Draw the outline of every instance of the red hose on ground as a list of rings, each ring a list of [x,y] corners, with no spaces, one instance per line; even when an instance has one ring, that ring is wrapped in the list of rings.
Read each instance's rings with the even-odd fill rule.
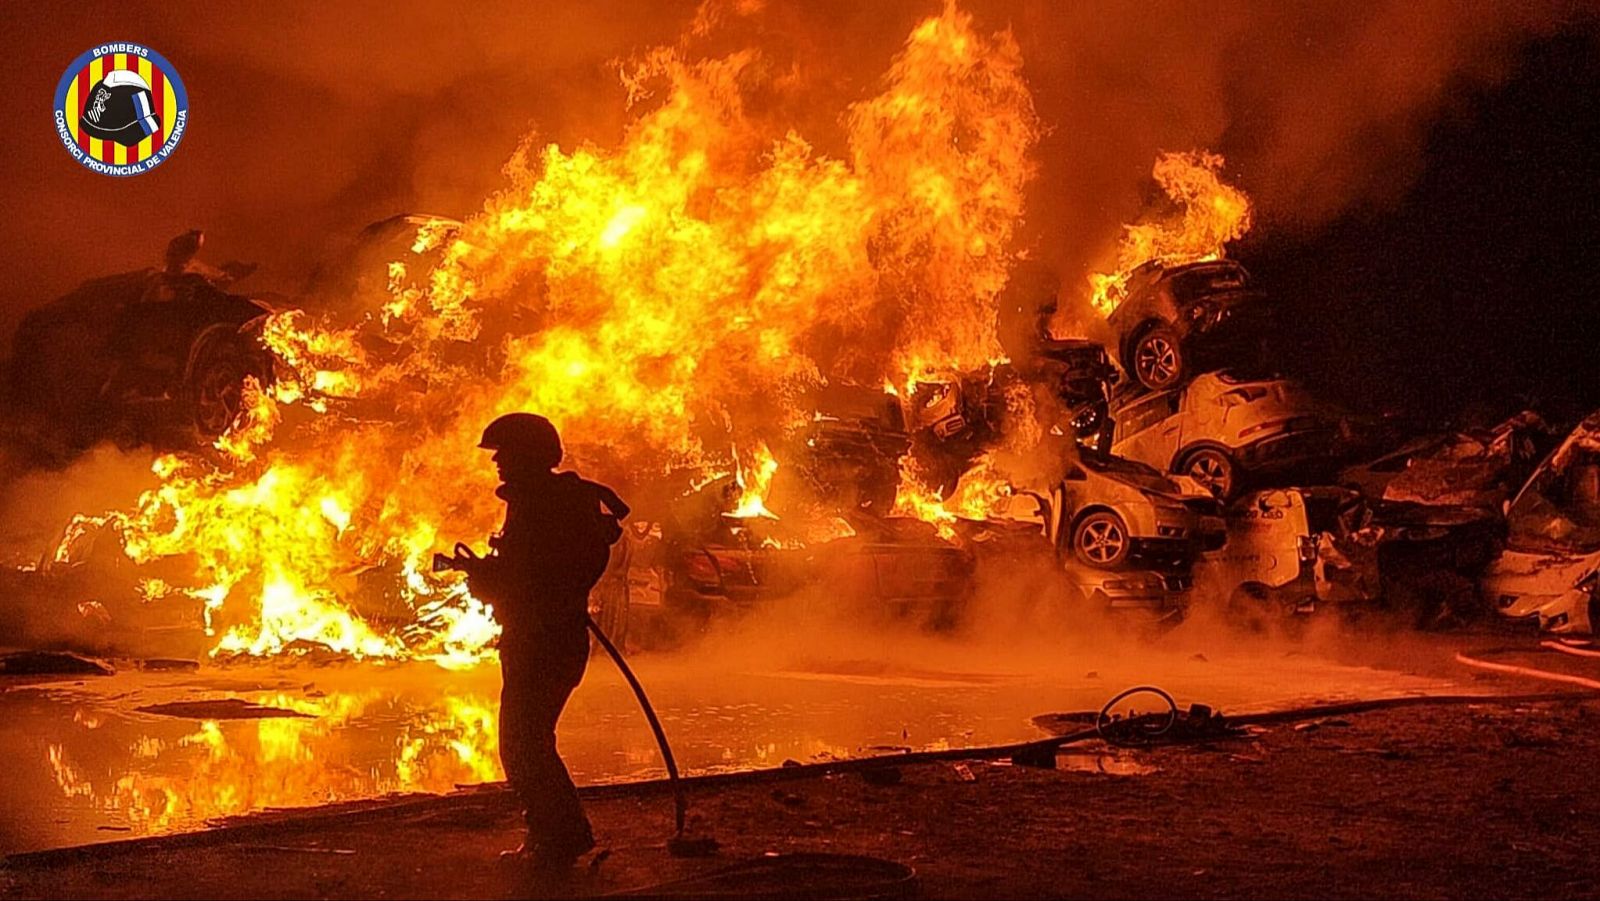
[[[1486,670],[1572,684],[1600,691],[1600,680],[1542,670],[1536,668],[1489,662],[1470,657],[1461,652],[1457,652],[1454,659],[1459,663]]]
[[[1600,650],[1585,647],[1581,647],[1561,641],[1546,640],[1541,642],[1541,647],[1576,656],[1595,658],[1600,658]]]

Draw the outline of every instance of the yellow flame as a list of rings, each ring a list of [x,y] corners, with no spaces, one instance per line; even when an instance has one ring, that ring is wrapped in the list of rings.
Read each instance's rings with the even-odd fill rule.
[[[360,657],[424,657],[458,667],[481,657],[498,632],[491,609],[472,597],[459,576],[433,574],[426,561],[456,540],[480,540],[501,522],[492,469],[476,445],[482,425],[506,411],[535,410],[555,422],[580,468],[601,459],[634,475],[685,467],[707,473],[738,464],[745,493],[739,510],[761,516],[777,461],[768,450],[809,413],[795,407],[803,389],[838,375],[903,385],[912,369],[965,370],[997,360],[996,299],[1005,282],[1039,128],[1013,37],[978,32],[971,17],[949,4],[914,28],[874,95],[843,112],[847,153],[825,157],[799,132],[745,112],[745,95],[769,76],[756,49],[701,60],[675,48],[649,52],[623,73],[635,115],[616,147],[527,145],[508,166],[510,183],[461,226],[424,225],[413,248],[437,262],[398,261],[387,270],[391,296],[352,324],[294,311],[270,316],[263,339],[288,370],[269,390],[249,389],[245,416],[218,442],[228,466],[166,456],[155,465],[162,484],[114,519],[135,562],[175,557],[194,560],[193,578],[175,587],[200,599],[219,652],[267,655],[321,648]],[[410,611],[410,622],[379,622],[357,603],[373,573],[387,574]],[[753,461],[727,460],[729,444],[756,449]],[[320,415],[287,417],[289,405]]]
[[[763,517],[773,519],[779,518],[766,507],[765,499],[770,491],[773,478],[780,465],[765,443],[761,442],[756,445],[749,464],[740,466],[736,474],[736,483],[741,491],[735,507],[728,515],[735,518]]]
[[[1115,271],[1090,275],[1091,305],[1103,315],[1108,315],[1121,303],[1128,280],[1133,270],[1149,260],[1172,265],[1222,258],[1227,244],[1242,237],[1251,228],[1253,212],[1249,198],[1240,190],[1222,181],[1220,172],[1225,160],[1217,154],[1198,151],[1184,153],[1170,152],[1158,156],[1151,174],[1170,200],[1183,208],[1179,216],[1125,226],[1118,249]]]

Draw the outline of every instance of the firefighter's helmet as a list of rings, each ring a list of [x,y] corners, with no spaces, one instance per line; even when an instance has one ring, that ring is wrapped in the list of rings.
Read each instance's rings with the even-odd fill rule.
[[[130,70],[114,70],[98,81],[85,97],[80,121],[82,130],[94,138],[113,141],[126,147],[132,147],[161,129],[160,119],[154,112],[150,87],[138,73]]]
[[[562,460],[563,452],[558,432],[547,418],[532,413],[519,412],[502,415],[489,424],[484,431],[479,446],[485,449],[511,451],[523,456],[540,467],[553,469]]]

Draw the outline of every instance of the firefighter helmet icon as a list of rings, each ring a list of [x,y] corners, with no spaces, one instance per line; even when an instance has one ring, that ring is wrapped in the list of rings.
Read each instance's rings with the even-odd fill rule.
[[[180,76],[169,61],[150,48],[131,42],[115,42],[94,46],[72,62],[58,83],[54,104],[56,133],[63,147],[80,165],[102,174],[118,176],[140,175],[168,161],[188,128],[188,96]]]
[[[92,87],[84,101],[80,127],[93,137],[114,141],[126,147],[133,147],[160,130],[160,118],[154,114],[150,87],[138,73],[128,70],[114,70]]]

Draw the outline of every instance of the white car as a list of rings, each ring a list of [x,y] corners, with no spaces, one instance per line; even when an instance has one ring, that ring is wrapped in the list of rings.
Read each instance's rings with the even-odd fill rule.
[[[1542,631],[1558,634],[1593,634],[1600,623],[1600,603],[1596,590],[1600,577],[1600,411],[1589,415],[1534,471],[1528,481],[1506,506],[1507,529],[1506,548],[1479,579],[1483,595],[1502,616],[1534,624]]]
[[[1328,458],[1340,441],[1340,425],[1330,409],[1314,401],[1298,384],[1279,378],[1250,378],[1224,370],[1199,375],[1182,388],[1125,398],[1111,409],[1115,424],[1112,453],[1171,473],[1187,475],[1225,500],[1234,497],[1245,474]]]
[[[1253,619],[1276,613],[1309,615],[1321,603],[1344,603],[1378,596],[1377,531],[1363,528],[1367,519],[1359,493],[1337,487],[1267,489],[1243,496],[1226,511],[1227,541],[1221,548],[1204,554],[1196,567],[1197,582],[1222,589],[1234,613]]]
[[[1189,590],[1193,587],[1192,562],[1194,554],[1183,551],[1159,561],[1149,561],[1125,547],[1115,555],[1128,565],[1109,569],[1097,563],[1087,563],[1071,544],[1073,522],[1082,520],[1066,507],[1072,502],[1058,485],[1047,498],[1029,491],[1014,497],[1013,510],[1006,516],[983,522],[967,521],[962,527],[983,535],[971,544],[981,550],[984,544],[1001,545],[996,539],[1004,537],[1010,553],[1026,548],[1020,559],[1051,560],[1075,598],[1091,608],[1109,613],[1147,616],[1157,622],[1174,622],[1182,620],[1189,605]],[[1010,569],[1019,565],[1014,560],[1006,564]],[[1014,524],[1010,531],[1002,527],[1002,523]]]
[[[1198,552],[1223,534],[1220,516],[1211,498],[1186,496],[1180,486],[1153,468],[1133,461],[1085,452],[1070,467],[1050,497],[1051,520],[1047,530],[1063,554],[1069,553],[1080,563],[1098,569],[1111,570],[1134,567],[1187,572]]]

